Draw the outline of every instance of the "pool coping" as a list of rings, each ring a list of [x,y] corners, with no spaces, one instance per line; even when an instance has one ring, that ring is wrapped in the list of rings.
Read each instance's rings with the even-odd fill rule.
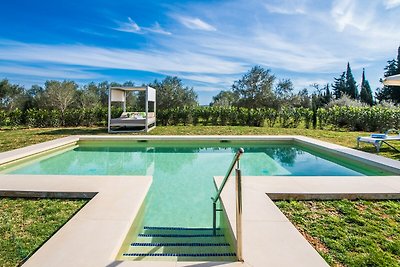
[[[85,207],[81,210],[40,248],[23,266],[179,266],[213,266],[222,263],[176,262],[140,262],[116,261],[115,257],[143,201],[151,183],[151,177],[115,176],[96,176],[96,183],[93,183],[93,176],[58,176],[36,175],[8,175],[0,174],[0,194],[26,196],[30,194],[77,196],[92,198]],[[325,177],[245,176],[243,180],[244,196],[244,221],[249,225],[244,247],[245,263],[223,263],[228,266],[246,265],[251,266],[264,266],[267,262],[273,266],[327,266],[323,259],[301,235],[273,203],[272,199],[298,199],[317,198],[330,199],[344,196],[357,198],[357,194],[372,198],[382,196],[386,198],[400,198],[400,187],[399,176],[365,177]],[[388,170],[400,172],[400,162],[368,153],[302,136],[126,136],[72,136],[58,139],[7,152],[0,153],[0,164],[38,153],[75,143],[79,141],[94,140],[102,141],[111,140],[179,140],[183,141],[218,140],[257,141],[293,141],[331,151],[349,158],[360,158],[373,165],[383,167]],[[227,189],[222,195],[229,219],[232,223],[230,202],[232,191]],[[130,205],[126,207],[121,200],[129,200]]]

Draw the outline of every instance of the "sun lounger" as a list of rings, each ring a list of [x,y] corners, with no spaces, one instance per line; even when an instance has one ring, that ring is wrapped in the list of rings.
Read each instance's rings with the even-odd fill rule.
[[[382,145],[383,144],[385,144],[392,148],[398,152],[400,152],[400,151],[388,142],[393,141],[400,141],[400,134],[394,135],[388,135],[392,132],[399,132],[395,129],[391,129],[389,130],[383,134],[372,134],[368,137],[357,137],[357,148],[359,147],[359,143],[361,142],[373,144],[375,147],[377,152],[379,152]]]

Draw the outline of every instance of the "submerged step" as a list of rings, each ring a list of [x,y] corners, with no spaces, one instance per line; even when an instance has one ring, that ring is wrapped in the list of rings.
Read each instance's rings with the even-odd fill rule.
[[[153,246],[148,245],[140,246],[131,246],[123,253],[157,253],[172,254],[170,253],[179,254],[197,254],[220,253],[228,253],[233,252],[230,246],[221,245],[223,246],[216,245],[216,246],[205,244],[206,245],[190,246],[183,245],[183,246],[178,245],[174,246],[158,246],[158,243]]]
[[[138,236],[135,240],[132,240],[131,244],[134,243],[228,243],[224,235],[220,236],[216,236],[208,237],[200,236],[202,237],[192,237],[188,238],[187,236],[183,237],[142,237]]]
[[[185,237],[183,236],[193,237],[206,236],[204,237],[213,236],[214,232],[212,228],[202,228],[180,227],[162,227],[144,226],[140,236],[157,237],[174,237],[172,236],[177,237]],[[216,232],[218,235],[222,234],[221,229],[217,227]]]
[[[142,230],[130,244],[129,248],[125,250],[122,256],[130,260],[163,260],[167,261],[171,260],[198,261],[236,261],[236,256],[234,249],[225,237],[220,227],[216,229],[216,235],[213,234],[213,229],[206,227],[181,227],[159,226],[144,226]]]
[[[221,234],[215,234],[217,235],[209,234],[138,234],[139,237],[181,237],[185,238],[198,237],[221,237],[225,235]]]
[[[132,243],[131,246],[158,246],[169,247],[188,246],[195,246],[193,247],[200,246],[204,247],[223,246],[230,246],[230,244],[228,243],[139,243],[135,242],[137,243]]]
[[[143,229],[146,230],[171,230],[182,231],[180,230],[187,231],[211,231],[214,229],[212,228],[205,228],[199,227],[201,228],[191,227],[167,227],[149,226],[144,226]],[[220,228],[216,228],[216,230],[220,230]]]
[[[124,253],[123,256],[131,257],[148,257],[146,256],[155,257],[235,257],[237,253],[233,253],[229,252],[230,253]]]

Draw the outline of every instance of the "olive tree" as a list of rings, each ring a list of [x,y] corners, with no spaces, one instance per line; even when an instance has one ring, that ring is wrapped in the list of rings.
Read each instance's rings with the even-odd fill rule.
[[[157,90],[157,109],[168,109],[180,107],[194,106],[198,105],[197,98],[197,93],[191,88],[183,85],[182,80],[177,77],[168,76],[160,82],[156,80],[149,85]]]
[[[232,91],[239,96],[239,100],[237,102],[237,106],[251,108],[273,107],[275,100],[275,96],[273,90],[273,85],[275,80],[275,76],[271,74],[271,72],[268,68],[267,70],[259,66],[255,66],[249,71],[239,80],[234,82],[232,86]]]
[[[74,102],[78,86],[75,82],[71,81],[65,81],[61,82],[52,80],[54,81],[46,81],[44,94],[46,99],[46,102],[49,107],[54,108],[59,110],[61,114],[62,123],[64,124],[64,118],[65,112],[69,106],[71,106]]]

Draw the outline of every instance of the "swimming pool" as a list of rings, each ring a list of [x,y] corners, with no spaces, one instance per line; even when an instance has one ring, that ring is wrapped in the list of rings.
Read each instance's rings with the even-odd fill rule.
[[[243,147],[245,152],[241,159],[241,167],[243,176],[268,176],[272,175],[297,176],[348,176],[371,175],[389,175],[393,173],[363,164],[359,162],[332,156],[320,150],[289,142],[213,141],[140,141],[131,141],[110,142],[82,141],[76,145],[54,153],[37,157],[15,165],[2,167],[2,173],[11,174],[64,175],[132,175],[137,176],[144,175],[153,176],[153,183],[148,195],[149,204],[144,219],[145,223],[154,226],[178,226],[205,227],[209,226],[212,219],[210,209],[210,198],[215,192],[213,176],[224,176],[234,154],[239,147]]]
[[[392,175],[391,168],[379,167],[380,163],[371,164],[365,157],[359,159],[354,155],[346,155],[345,151],[320,148],[304,138],[291,138],[291,140],[268,140],[271,138],[244,138],[240,140],[225,138],[198,138],[180,137],[180,141],[165,138],[137,137],[101,137],[99,142],[93,137],[80,137],[68,142],[69,146],[9,163],[0,166],[0,174],[23,174],[34,179],[35,175],[52,175],[56,180],[58,175],[72,175],[77,176],[106,175],[114,178],[119,175],[138,176],[153,176],[153,182],[145,200],[142,212],[136,216],[133,228],[142,229],[141,233],[136,231],[131,237],[127,237],[128,247],[144,243],[139,238],[151,236],[150,243],[142,247],[139,254],[132,248],[126,253],[121,253],[119,259],[142,259],[154,251],[167,255],[182,255],[171,252],[170,246],[160,247],[159,237],[167,232],[167,236],[172,236],[181,242],[182,237],[189,235],[203,238],[204,234],[198,234],[199,231],[209,231],[212,221],[211,197],[215,194],[213,176],[224,176],[234,154],[239,147],[244,147],[245,153],[241,159],[242,175],[249,180],[253,176],[343,176],[375,176]],[[212,252],[216,251],[224,245],[232,243],[225,230],[229,224],[220,219],[219,227],[225,231],[225,235],[220,242],[207,244]],[[232,247],[219,253],[213,260],[235,260]],[[210,253],[200,254],[206,257],[200,258],[197,249],[195,254],[185,252],[182,260],[209,260]],[[200,248],[204,248],[204,243],[190,242],[188,246],[200,244]],[[167,240],[169,245],[179,244],[177,241]],[[186,255],[196,255],[191,259]],[[110,139],[120,139],[117,141],[110,141]],[[92,183],[96,183],[95,177]]]

